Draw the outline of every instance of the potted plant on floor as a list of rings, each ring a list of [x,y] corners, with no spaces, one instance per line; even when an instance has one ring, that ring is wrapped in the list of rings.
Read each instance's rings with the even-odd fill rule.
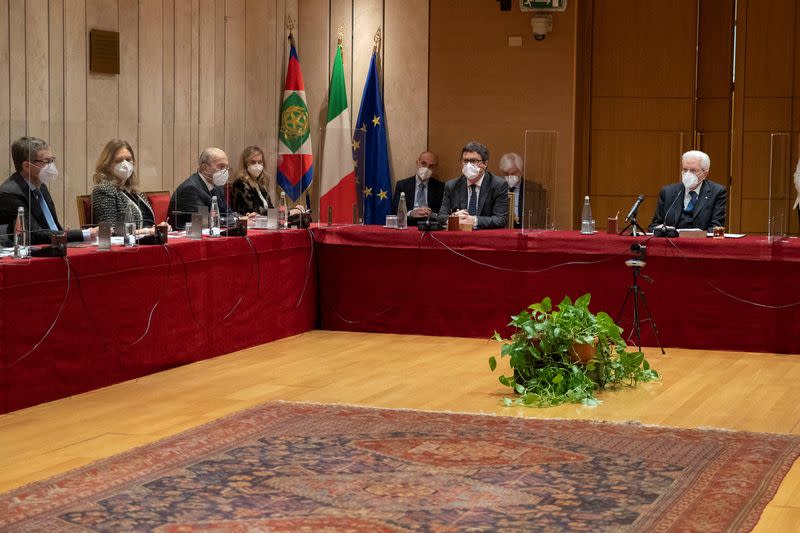
[[[554,309],[549,298],[533,304],[512,319],[509,324],[516,330],[507,340],[495,332],[493,339],[502,342],[501,359],[508,356],[513,376],[499,376],[500,383],[513,389],[517,397],[503,399],[506,405],[548,406],[571,402],[597,403],[594,392],[600,389],[625,385],[635,387],[638,382],[651,381],[659,378],[658,372],[651,368],[642,352],[629,352],[621,335],[622,329],[604,312],[594,314],[589,310],[590,294],[584,294],[573,303],[568,296]],[[498,362],[493,355],[489,360],[490,369],[494,371]]]

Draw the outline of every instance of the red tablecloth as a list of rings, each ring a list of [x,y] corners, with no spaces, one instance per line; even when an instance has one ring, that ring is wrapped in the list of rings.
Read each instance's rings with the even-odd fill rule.
[[[313,259],[311,235],[302,230],[283,232],[250,232],[247,239],[239,237],[201,240],[171,239],[167,246],[142,246],[131,249],[115,247],[109,252],[99,252],[94,248],[70,248],[66,258],[20,260],[0,259],[0,391],[0,413],[78,393],[306,331],[314,327],[317,313],[316,263]]]
[[[632,280],[632,270],[624,262],[632,257],[630,244],[646,241],[646,266],[642,272],[654,282],[639,279],[665,346],[704,349],[799,353],[800,306],[775,309],[754,304],[783,305],[800,302],[800,240],[792,239],[771,244],[763,236],[738,239],[646,239],[603,234],[584,236],[574,232],[537,232],[524,234],[505,230],[460,233],[403,231],[373,227],[344,227],[317,229],[321,322],[323,329],[476,337],[489,337],[495,329],[506,334],[509,317],[548,295],[557,303],[565,295],[575,298],[586,292],[592,293],[592,311],[604,310],[616,318]],[[632,305],[629,301],[620,321],[628,334],[632,319]],[[644,325],[643,340],[646,345],[657,344],[648,325]]]

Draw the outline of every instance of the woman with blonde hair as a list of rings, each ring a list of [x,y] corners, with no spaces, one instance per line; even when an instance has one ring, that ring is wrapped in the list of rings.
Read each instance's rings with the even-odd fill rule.
[[[136,223],[137,233],[152,233],[155,223],[153,210],[145,195],[139,189],[139,185],[135,170],[135,159],[134,152],[130,144],[124,140],[112,139],[105,145],[98,158],[93,178],[95,185],[92,191],[92,207],[93,223],[109,222],[117,226],[127,223]]]
[[[239,169],[232,187],[232,198],[231,202],[233,210],[241,214],[250,216],[256,215],[266,215],[268,208],[274,207],[269,191],[269,178],[264,171],[265,156],[263,150],[257,146],[249,146],[241,153]]]

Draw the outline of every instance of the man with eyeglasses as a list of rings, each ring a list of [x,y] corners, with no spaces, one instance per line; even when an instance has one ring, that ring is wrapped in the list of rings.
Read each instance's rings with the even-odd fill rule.
[[[173,228],[183,230],[188,222],[191,222],[191,214],[204,210],[209,213],[212,203],[212,196],[216,196],[220,213],[226,218],[230,217],[226,199],[225,186],[228,180],[229,172],[229,162],[228,157],[224,151],[218,148],[207,148],[200,154],[198,169],[175,189],[170,200],[168,217]]]
[[[439,158],[433,152],[425,151],[420,154],[416,162],[416,174],[410,177],[397,182],[392,200],[392,214],[396,214],[401,193],[405,193],[406,205],[408,209],[408,221],[410,225],[426,220],[431,214],[435,215],[439,212],[443,196],[444,184],[435,178]]]
[[[49,244],[53,234],[62,232],[62,227],[58,219],[54,203],[48,188],[58,177],[58,172],[53,155],[48,144],[43,140],[33,137],[22,137],[11,145],[12,160],[16,171],[0,186],[0,225],[7,225],[7,232],[13,232],[19,206],[24,208],[26,222],[31,244]],[[89,229],[67,231],[67,240],[73,242],[93,239],[97,232],[97,227]]]
[[[505,228],[507,222],[508,212],[508,184],[504,179],[488,171],[489,151],[486,146],[478,142],[472,141],[463,146],[461,158],[462,175],[446,183],[441,207],[438,214],[438,219],[442,225],[446,225],[448,216],[453,214],[458,216],[460,225],[470,225],[475,229]]]

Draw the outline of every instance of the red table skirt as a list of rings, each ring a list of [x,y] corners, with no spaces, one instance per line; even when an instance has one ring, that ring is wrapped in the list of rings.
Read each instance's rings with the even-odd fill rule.
[[[703,349],[797,353],[800,334],[800,304],[783,308],[771,307],[800,303],[800,240],[792,239],[772,244],[762,237],[746,237],[742,239],[654,239],[544,231],[525,234],[504,230],[459,233],[403,231],[372,227],[342,227],[317,230],[321,324],[324,329],[487,338],[496,330],[507,335],[510,316],[549,295],[556,304],[567,294],[574,299],[585,293],[592,293],[592,311],[605,311],[616,318],[634,276],[625,261],[632,258],[631,244],[645,242],[646,265],[641,272],[650,279],[639,280],[664,346]],[[619,323],[630,333],[633,307],[629,300]],[[646,346],[657,345],[650,326],[645,322],[641,338]]]
[[[0,413],[101,387],[313,329],[317,314],[316,263],[313,259],[311,234],[298,230],[284,232],[251,232],[247,238],[225,238],[196,241],[173,239],[165,246],[141,246],[133,249],[115,248],[110,252],[99,252],[94,248],[69,249],[66,259],[0,260],[0,359],[2,363]]]

